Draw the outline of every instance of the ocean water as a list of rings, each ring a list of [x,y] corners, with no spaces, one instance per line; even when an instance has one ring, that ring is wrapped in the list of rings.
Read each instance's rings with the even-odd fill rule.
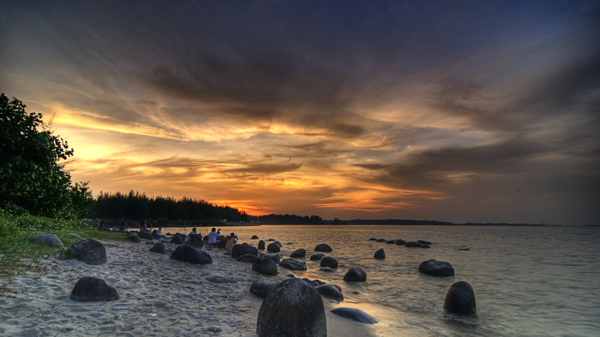
[[[283,242],[282,253],[285,257],[298,248],[305,248],[307,252],[306,262],[309,269],[304,272],[291,272],[281,266],[279,272],[339,284],[346,299],[335,306],[359,308],[377,318],[381,323],[373,326],[374,334],[388,336],[400,335],[405,336],[600,336],[600,228],[528,227],[422,226],[377,226],[367,225],[333,226],[264,225],[257,227],[222,227],[222,233],[236,232],[241,241],[257,245],[258,240],[251,240],[252,234],[266,240],[272,238]],[[458,281],[466,281],[474,288],[477,305],[477,315],[473,317],[447,316],[443,309],[444,298],[449,286]],[[417,269],[420,263],[429,259],[449,262],[455,269],[455,277],[441,278],[420,274]],[[334,273],[320,271],[319,261],[310,261],[315,245],[327,242],[334,252],[326,254],[337,259],[340,265]],[[371,241],[371,237],[388,239],[427,240],[433,243],[430,249],[412,248]],[[342,280],[345,273],[352,266],[360,267],[367,272],[367,283],[347,283]],[[386,259],[374,260],[373,255],[380,247],[385,250]],[[200,228],[203,235],[207,234],[207,228]],[[468,251],[458,250],[466,246]]]

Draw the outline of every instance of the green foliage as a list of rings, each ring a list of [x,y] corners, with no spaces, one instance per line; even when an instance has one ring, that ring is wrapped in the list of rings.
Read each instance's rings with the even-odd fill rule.
[[[10,100],[2,93],[0,99],[0,207],[13,214],[29,214],[65,218],[80,216],[84,213],[83,209],[90,203],[91,195],[86,183],[71,185],[71,176],[60,162],[72,156],[74,152],[62,138],[53,135],[49,126],[42,121],[42,114],[25,112],[26,106],[20,101],[14,98]]]

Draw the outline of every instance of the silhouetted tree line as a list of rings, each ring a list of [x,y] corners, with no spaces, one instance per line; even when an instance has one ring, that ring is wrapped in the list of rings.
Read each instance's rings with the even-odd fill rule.
[[[348,224],[364,224],[387,225],[438,225],[436,226],[445,225],[454,225],[453,223],[440,221],[430,220],[421,220],[399,219],[356,219],[352,220],[344,220]]]
[[[256,216],[250,216],[250,221],[257,221],[262,224],[322,224],[323,222],[321,217],[315,215],[309,216],[303,216],[292,214],[268,214],[270,215]]]
[[[185,197],[179,201],[171,197],[157,197],[149,198],[143,193],[135,192],[132,190],[128,194],[101,192],[97,199],[89,205],[88,218],[123,219],[145,219],[149,217],[153,219],[165,218],[171,220],[184,220],[191,221],[214,220],[226,219],[232,221],[249,221],[248,216],[245,212],[228,206],[221,206],[210,203],[204,200],[198,200]]]

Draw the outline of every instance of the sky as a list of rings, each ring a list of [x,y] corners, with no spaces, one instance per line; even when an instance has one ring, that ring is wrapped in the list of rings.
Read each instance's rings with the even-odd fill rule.
[[[583,225],[600,221],[600,1],[115,1],[4,1],[0,11],[0,91],[25,103],[29,112],[39,112],[76,152],[67,165],[74,181],[89,181],[93,193],[141,191],[150,196],[188,197],[243,209],[250,214],[284,213],[346,219],[428,219],[456,222],[497,222]]]

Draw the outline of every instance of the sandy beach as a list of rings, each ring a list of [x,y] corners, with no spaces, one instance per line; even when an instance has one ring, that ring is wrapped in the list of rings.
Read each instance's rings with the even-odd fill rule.
[[[213,263],[201,266],[169,259],[168,255],[148,252],[154,242],[144,240],[138,244],[111,242],[102,242],[106,246],[108,262],[103,265],[93,266],[74,260],[61,260],[53,257],[31,262],[47,270],[40,272],[27,272],[10,279],[5,296],[0,298],[0,336],[94,336],[101,335],[124,336],[254,336],[258,311],[263,300],[248,292],[252,283],[263,276],[251,270],[251,264],[236,261],[224,253],[223,249],[206,249],[213,258]],[[101,278],[117,289],[121,299],[109,302],[78,302],[70,299],[71,292],[76,282],[83,276],[92,276]],[[328,336],[365,336],[382,334],[382,325],[370,326],[345,319],[329,313],[335,303],[323,297],[327,316]],[[284,280],[289,271],[279,266],[280,274],[274,277]],[[177,246],[166,242],[167,249],[174,250]]]

